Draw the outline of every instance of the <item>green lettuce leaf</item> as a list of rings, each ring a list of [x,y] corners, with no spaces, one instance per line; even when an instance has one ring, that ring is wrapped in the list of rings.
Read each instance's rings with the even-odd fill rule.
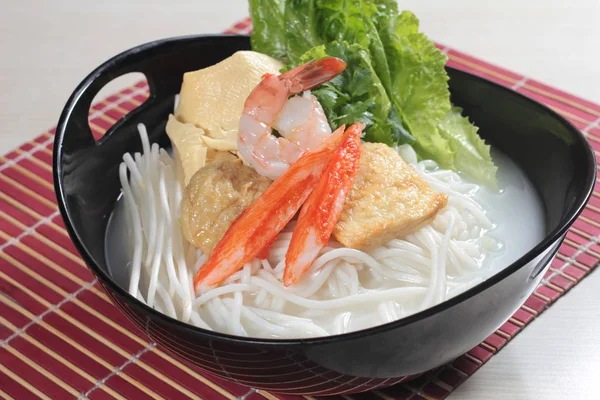
[[[320,27],[318,25],[319,11],[316,0],[285,0],[284,24],[286,28],[287,50],[288,48],[287,60],[295,65],[302,55],[311,49],[324,43],[321,37]]]
[[[450,160],[442,159],[437,160],[443,167],[458,171],[462,171],[474,179],[480,182],[487,182],[492,186],[496,186],[496,176],[497,168],[492,161],[490,153],[490,146],[486,144],[479,136],[477,132],[478,128],[471,123],[467,118],[462,116],[462,109],[454,106],[438,123],[439,132],[448,142],[450,146],[453,159]]]
[[[447,59],[426,36],[418,32],[418,21],[412,13],[406,11],[398,16],[395,2],[387,0],[378,0],[378,10],[377,21],[379,32],[387,54],[390,68],[392,83],[391,97],[398,106],[403,117],[417,141],[430,132],[419,132],[417,121],[441,118],[451,107],[445,65]]]
[[[419,32],[419,22],[415,15],[407,11],[399,13],[396,0],[250,0],[251,12],[255,29],[252,38],[253,49],[289,63],[287,69],[312,59],[333,56],[346,60],[348,66],[341,75],[313,91],[323,106],[332,127],[361,121],[367,124],[363,139],[393,145],[411,143],[422,159],[433,159],[443,167],[459,171],[481,182],[495,186],[495,167],[489,153],[489,148],[477,134],[477,128],[461,115],[461,109],[451,107],[448,78],[445,66],[447,59],[424,34]]]
[[[391,81],[387,58],[385,51],[374,22],[377,9],[372,1],[358,0],[321,0],[319,4],[319,29],[323,43],[327,43],[332,41],[353,43],[361,46],[369,51],[372,65],[388,94],[391,87]]]
[[[462,110],[451,105],[448,84],[448,77],[445,67],[447,59],[424,34],[418,32],[418,20],[412,13],[405,11],[398,16],[396,2],[392,0],[377,0],[377,26],[388,57],[392,81],[392,100],[399,108],[403,121],[415,139],[414,147],[421,158],[432,159],[439,163],[441,167],[462,172],[475,180],[495,186],[496,167],[491,159],[489,147],[477,134],[477,128],[461,115]]]
[[[284,0],[249,0],[249,5],[253,26],[253,32],[251,36],[251,45],[253,49],[277,59],[285,61],[288,53],[287,44],[286,29],[284,23],[284,16],[285,4]]]

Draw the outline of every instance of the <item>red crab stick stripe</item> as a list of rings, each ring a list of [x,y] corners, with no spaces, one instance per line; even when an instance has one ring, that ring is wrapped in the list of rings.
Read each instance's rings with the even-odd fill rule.
[[[360,136],[365,125],[361,123],[357,123],[348,128],[341,144],[334,153],[312,193],[302,207],[286,256],[286,263],[283,280],[286,287],[298,282],[302,274],[307,271],[322,249],[327,244],[342,211],[344,203],[351,188],[359,166],[362,149]]]
[[[263,249],[273,242],[275,238],[293,217],[297,212],[313,190],[334,152],[341,142],[344,128],[342,125],[319,149],[305,153],[276,180],[269,187],[260,197],[235,220],[215,248],[209,259],[200,269],[194,279],[194,285],[197,290],[200,285],[210,287],[218,284],[240,269],[248,262],[260,254]]]

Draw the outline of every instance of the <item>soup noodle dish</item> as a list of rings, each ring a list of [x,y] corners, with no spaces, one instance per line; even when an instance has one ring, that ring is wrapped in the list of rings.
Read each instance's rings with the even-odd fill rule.
[[[122,192],[106,232],[106,257],[111,274],[123,276],[131,296],[162,313],[197,327],[238,336],[281,339],[319,337],[356,331],[394,321],[441,303],[482,282],[521,257],[544,238],[543,207],[530,181],[512,160],[483,141],[475,125],[450,100],[444,54],[418,29],[418,19],[408,11],[399,13],[394,1],[365,2],[367,8],[354,10],[346,4],[343,23],[338,19],[340,11],[316,2],[310,12],[301,6],[291,11],[281,2],[254,0],[249,2],[253,19],[252,51],[239,51],[213,66],[184,74],[182,87],[165,127],[172,148],[164,148],[150,142],[144,124],[138,126],[142,152],[124,154],[119,170]],[[299,22],[281,30],[280,21],[283,12]]]

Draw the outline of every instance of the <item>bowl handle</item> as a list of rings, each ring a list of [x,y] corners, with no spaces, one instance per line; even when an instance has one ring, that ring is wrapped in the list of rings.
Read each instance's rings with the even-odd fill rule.
[[[166,119],[165,115],[173,111],[174,95],[180,91],[183,74],[188,71],[207,67],[216,63],[231,55],[232,50],[249,50],[248,38],[244,36],[213,36],[207,35],[200,46],[196,36],[164,39],[142,45],[117,55],[100,66],[84,79],[69,99],[62,113],[58,124],[55,144],[64,148],[65,154],[74,153],[86,148],[93,152],[93,145],[98,149],[111,142],[112,133],[117,130],[126,131],[125,136],[116,141],[123,145],[122,141],[136,139],[137,133],[134,125],[143,121],[149,128],[158,124],[158,117]],[[120,76],[137,71],[145,75],[150,89],[150,95],[145,102],[113,125],[97,143],[94,138],[88,123],[89,108],[95,96],[107,83]],[[142,111],[150,106],[162,113],[156,117],[145,115],[145,120],[141,121]],[[148,132],[151,140],[159,140],[164,132],[164,125],[159,128]]]
[[[170,96],[175,91],[172,83],[165,79],[164,64],[158,55],[160,52],[159,43],[153,42],[138,47],[136,52],[124,52],[111,59],[95,70],[83,80],[71,96],[63,110],[57,128],[57,136],[61,137],[61,143],[66,153],[71,153],[97,145],[101,145],[110,138],[112,133],[132,118],[154,103],[156,99]],[[143,74],[148,82],[150,93],[148,99],[138,107],[123,117],[107,130],[103,137],[97,142],[94,138],[88,123],[89,110],[96,95],[106,84],[119,77],[132,72],[138,72]]]
[[[154,97],[149,75],[126,63],[120,64],[116,63],[111,65],[107,71],[99,71],[96,76],[86,78],[73,94],[64,109],[57,127],[57,135],[60,134],[63,140],[61,144],[66,152],[71,154],[96,145],[100,145],[111,136],[111,135],[118,127],[124,123],[128,116],[147,107],[151,104]],[[115,79],[130,72],[141,72],[145,75],[150,87],[150,95],[145,102],[113,124],[97,142],[94,137],[90,128],[88,120],[90,108],[95,97],[104,86]]]

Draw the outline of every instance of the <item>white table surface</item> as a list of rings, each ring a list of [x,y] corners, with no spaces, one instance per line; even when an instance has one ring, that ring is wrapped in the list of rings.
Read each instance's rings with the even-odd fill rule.
[[[248,14],[245,0],[173,0],[169,1],[115,0],[12,1],[0,0],[0,155],[54,125],[68,96],[85,75],[106,59],[128,48],[155,39],[186,34],[219,32]],[[563,0],[457,0],[449,1],[401,0],[402,8],[413,10],[421,20],[423,30],[434,40],[593,101],[600,104],[600,0],[567,1]],[[451,395],[454,399],[600,399],[600,272],[595,272],[532,324]],[[128,82],[120,82],[111,86],[105,93],[115,90]]]

